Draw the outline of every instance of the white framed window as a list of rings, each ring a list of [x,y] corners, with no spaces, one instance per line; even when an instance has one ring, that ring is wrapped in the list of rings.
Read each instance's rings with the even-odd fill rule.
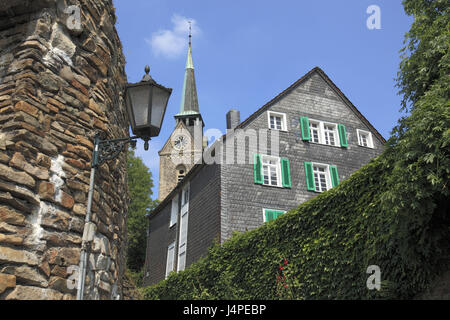
[[[323,122],[324,143],[328,145],[337,146],[338,146],[338,137],[337,126],[336,124],[324,123]]]
[[[167,256],[166,269],[166,273],[165,277],[167,278],[172,271],[174,271],[174,267],[175,251],[175,242],[174,242],[168,246]]]
[[[310,121],[310,130],[311,142],[316,143],[320,143],[321,132],[320,129],[320,122],[312,121]]]
[[[269,221],[274,220],[287,211],[283,210],[280,210],[263,208],[263,221],[264,223]]]
[[[268,111],[268,124],[270,129],[274,130],[287,131],[287,122],[286,115],[287,114],[270,111]]]
[[[262,167],[263,183],[264,185],[277,186],[277,187],[281,186],[281,175],[280,158],[271,156],[262,155]]]
[[[169,228],[176,224],[177,220],[178,210],[178,200],[179,198],[177,194],[172,200],[171,210],[171,214],[170,219]]]
[[[182,189],[181,196],[180,224],[178,246],[178,259],[177,270],[180,271],[185,269],[186,261],[186,255],[188,227],[189,197],[189,193],[190,189],[189,184]]]
[[[310,119],[309,122],[310,134],[311,138],[310,142],[315,143],[324,144],[334,146],[340,146],[340,142],[338,128],[337,124]]]
[[[328,165],[313,163],[313,171],[315,190],[317,192],[322,192],[326,191],[331,188],[331,180],[329,172],[329,167]]]
[[[357,128],[358,144],[361,146],[372,148],[374,148],[373,142],[372,135],[369,131],[366,131],[358,129]]]
[[[189,200],[189,193],[190,189],[188,185],[184,187],[181,194],[181,205],[182,207],[187,204],[188,204]]]

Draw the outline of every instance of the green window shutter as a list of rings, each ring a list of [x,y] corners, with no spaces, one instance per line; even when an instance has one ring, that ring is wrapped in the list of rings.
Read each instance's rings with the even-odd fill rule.
[[[345,125],[341,124],[338,124],[338,128],[340,141],[341,147],[348,147],[348,143],[347,138]]]
[[[301,128],[302,140],[307,141],[308,141],[311,139],[310,134],[309,121],[308,117],[300,117]]]
[[[275,214],[274,213],[275,218],[274,216],[275,219],[279,217],[280,216],[286,212],[280,211],[276,211],[274,212]]]
[[[311,191],[315,191],[315,187],[313,171],[313,167],[312,162],[304,162],[306,179],[307,189],[307,190]]]
[[[265,210],[265,222],[271,221],[276,219],[280,216],[286,212],[274,210]]]
[[[337,168],[336,166],[329,166],[330,173],[332,185],[332,187],[339,185],[339,178]]]
[[[267,222],[273,220],[274,220],[275,216],[274,218],[274,211],[270,210],[265,210],[265,221]]]
[[[282,186],[286,188],[291,188],[291,184],[290,169],[289,160],[286,158],[282,158],[280,159],[281,163],[281,168],[282,182]]]
[[[262,167],[261,155],[259,154],[254,154],[254,183],[257,184],[263,184]]]

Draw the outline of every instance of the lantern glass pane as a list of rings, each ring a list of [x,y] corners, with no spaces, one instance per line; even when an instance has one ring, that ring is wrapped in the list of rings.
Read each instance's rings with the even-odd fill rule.
[[[148,113],[150,93],[150,86],[146,85],[138,86],[129,88],[129,92],[134,113],[135,123],[137,127],[145,125],[148,125]]]
[[[160,88],[156,86],[153,87],[152,102],[151,125],[157,128],[161,128],[164,112],[165,111],[170,93],[166,90]]]
[[[136,125],[135,126],[135,121],[132,110],[131,102],[129,98],[130,98],[130,94],[127,88],[126,99],[125,101],[126,103],[127,112],[133,132]]]

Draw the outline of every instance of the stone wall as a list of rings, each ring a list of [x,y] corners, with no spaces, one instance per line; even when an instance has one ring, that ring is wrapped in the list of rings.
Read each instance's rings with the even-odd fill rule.
[[[75,299],[77,290],[67,283],[77,278],[73,270],[78,268],[89,184],[89,177],[94,133],[101,132],[104,138],[128,137],[128,121],[121,94],[126,83],[121,43],[115,29],[115,15],[112,0],[96,0],[64,1],[52,0],[20,1],[0,1],[0,299]],[[129,198],[127,189],[126,156],[124,152],[116,161],[109,161],[97,170],[92,219],[97,228],[89,256],[85,295],[87,299],[116,299],[121,293],[125,251],[126,215]]]

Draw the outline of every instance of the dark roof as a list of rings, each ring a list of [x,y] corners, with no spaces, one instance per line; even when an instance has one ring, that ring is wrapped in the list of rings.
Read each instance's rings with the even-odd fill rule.
[[[359,111],[352,103],[341,91],[326,74],[321,68],[315,67],[283,91],[252,114],[245,120],[239,124],[236,128],[243,128],[250,122],[262,113],[266,111],[270,106],[279,100],[296,87],[316,72],[323,78],[325,82],[331,86],[336,93],[350,108],[357,116],[363,122],[371,129],[380,141],[384,144],[386,141],[382,135],[372,125]]]
[[[242,128],[244,127],[261,114],[265,112],[268,108],[283,97],[316,72],[333,88],[336,93],[350,108],[361,120],[364,123],[370,128],[380,141],[384,144],[386,141],[384,138],[360,112],[332,81],[321,68],[315,67],[283,91],[260,108],[237,126],[235,129]],[[149,215],[149,217],[158,213],[172,198],[175,193],[183,186],[185,182],[189,181],[190,177],[196,174],[206,164],[204,163],[195,164],[186,175],[166,197]],[[220,141],[225,141],[227,135],[225,134],[220,138],[216,140],[216,142],[209,147],[214,149],[214,145]]]

